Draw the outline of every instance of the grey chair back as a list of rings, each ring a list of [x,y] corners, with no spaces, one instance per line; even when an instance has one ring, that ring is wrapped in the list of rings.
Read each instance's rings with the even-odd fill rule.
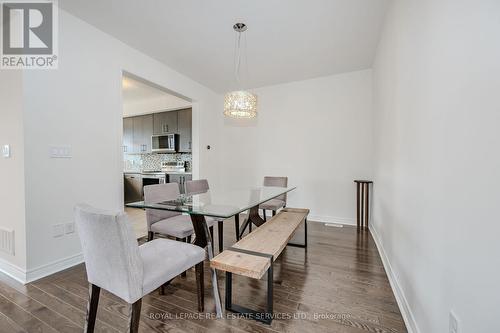
[[[208,191],[209,189],[209,185],[207,180],[206,179],[202,179],[198,180],[186,181],[186,194],[190,195],[204,193]]]
[[[143,265],[138,246],[131,224],[124,213],[116,213],[100,210],[87,205],[79,205],[74,208],[76,226],[81,243],[89,282],[114,294],[129,303],[133,303],[142,297]]]
[[[159,203],[165,201],[174,200],[178,198],[180,194],[179,187],[178,183],[172,183],[144,186],[144,200],[146,204]],[[152,209],[146,208],[146,216],[148,228],[148,231],[151,231],[151,225],[157,222],[174,216],[181,215],[181,213],[177,212],[168,211],[162,210]]]
[[[264,186],[283,187],[287,187],[288,185],[288,177],[277,177],[268,176],[264,177]],[[281,196],[274,198],[276,199],[284,201],[286,203],[287,198],[287,194],[286,193],[282,195],[279,195]]]

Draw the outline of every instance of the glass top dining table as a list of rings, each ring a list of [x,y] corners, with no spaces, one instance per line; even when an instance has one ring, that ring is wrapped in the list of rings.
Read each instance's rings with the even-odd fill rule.
[[[229,218],[238,214],[246,211],[263,203],[295,189],[297,187],[255,187],[235,189],[220,189],[216,187],[212,188],[206,192],[190,195],[181,194],[178,198],[155,203],[146,203],[142,201],[125,204],[127,207],[155,209],[180,212],[192,215],[200,215],[218,218]]]
[[[206,221],[205,216],[213,217],[217,219],[227,219],[234,216],[236,227],[236,241],[242,236],[247,226],[250,228],[252,224],[259,226],[265,222],[259,215],[258,210],[260,204],[280,196],[295,189],[297,187],[255,187],[235,189],[225,189],[214,187],[203,193],[195,193],[188,195],[181,194],[176,198],[170,198],[167,200],[154,203],[147,203],[143,201],[125,204],[128,207],[146,209],[154,209],[180,212],[189,214],[191,218],[196,236],[194,244],[207,249],[209,261],[214,257],[211,242],[211,238]],[[212,282],[216,312],[218,318],[222,318],[222,309],[218,287],[217,275],[215,269],[211,268]],[[239,227],[239,214],[248,211],[247,217],[241,229]]]

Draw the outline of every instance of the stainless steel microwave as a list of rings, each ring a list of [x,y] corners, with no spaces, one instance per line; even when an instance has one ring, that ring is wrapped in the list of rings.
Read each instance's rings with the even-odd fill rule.
[[[151,146],[152,148],[152,152],[157,153],[174,153],[178,151],[179,147],[179,134],[163,134],[161,135],[152,135],[152,142]]]

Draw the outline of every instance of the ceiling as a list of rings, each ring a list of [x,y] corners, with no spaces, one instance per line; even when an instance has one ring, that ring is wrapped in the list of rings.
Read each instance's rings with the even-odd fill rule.
[[[218,0],[214,1],[200,0],[150,0],[146,1],[126,0],[59,0],[60,7],[111,35],[217,92],[222,92],[239,88],[234,79],[234,50],[236,33],[231,29],[234,23],[240,20],[249,26],[245,33],[247,66],[242,66],[242,81],[245,88],[252,88],[358,70],[371,68],[384,16],[389,0]]]
[[[193,104],[190,102],[168,93],[144,82],[125,75],[122,80],[123,113],[125,117],[162,111],[175,110],[189,107]]]

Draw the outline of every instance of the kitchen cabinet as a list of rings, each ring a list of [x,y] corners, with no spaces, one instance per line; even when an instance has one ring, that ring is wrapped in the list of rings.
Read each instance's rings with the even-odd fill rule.
[[[154,129],[153,131],[154,135],[158,135],[172,133],[177,133],[178,129],[178,115],[176,111],[169,111],[171,112],[154,113],[153,116]]]
[[[153,115],[147,115],[145,116],[141,116],[125,118],[123,120],[123,152],[130,154],[140,154],[151,153],[151,137],[153,134]]]
[[[178,117],[178,125],[179,141],[180,139],[179,146],[179,152],[192,152],[192,109],[187,109],[185,110],[181,110],[177,111]]]
[[[124,174],[124,202],[127,203],[141,201],[143,200],[143,188],[142,177],[140,174],[134,175],[136,174]]]
[[[174,183],[174,182],[179,184],[179,187],[180,193],[185,193],[185,182],[188,181],[192,180],[192,175],[190,174],[167,174],[167,182],[170,183]]]
[[[143,116],[133,117],[133,152],[140,154],[151,153],[151,137],[153,134],[153,115],[147,115]]]
[[[123,152],[125,153],[129,153],[133,152],[133,118],[124,118],[123,121]]]

